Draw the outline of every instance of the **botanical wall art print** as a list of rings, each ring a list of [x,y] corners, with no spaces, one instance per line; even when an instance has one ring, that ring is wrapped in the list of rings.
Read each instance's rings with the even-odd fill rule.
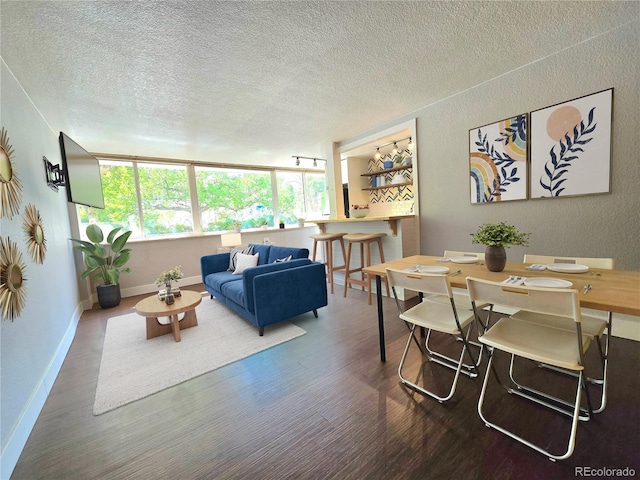
[[[470,191],[472,204],[527,199],[527,115],[526,113],[484,126],[469,130]]]
[[[611,143],[611,129],[613,89],[609,89],[531,112],[530,130],[531,146],[531,198],[554,197],[604,193],[610,193]]]

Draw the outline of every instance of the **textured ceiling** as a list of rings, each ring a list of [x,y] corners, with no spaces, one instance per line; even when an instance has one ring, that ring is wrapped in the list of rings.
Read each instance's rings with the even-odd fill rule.
[[[116,1],[1,1],[1,56],[54,131],[64,131],[90,151],[96,152],[219,162],[292,166],[291,155],[321,156],[321,144],[346,140],[409,113],[638,18],[638,2],[552,2],[434,1],[410,2],[354,1],[236,2],[202,1],[142,2]]]

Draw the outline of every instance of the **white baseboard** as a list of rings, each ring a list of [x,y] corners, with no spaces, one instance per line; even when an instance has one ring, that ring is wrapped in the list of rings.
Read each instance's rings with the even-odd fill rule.
[[[14,429],[11,433],[0,455],[0,479],[9,479],[16,465],[31,432],[46,401],[63,363],[75,335],[80,317],[83,310],[83,304],[79,304],[74,312],[66,332],[62,338],[55,353],[20,417]]]

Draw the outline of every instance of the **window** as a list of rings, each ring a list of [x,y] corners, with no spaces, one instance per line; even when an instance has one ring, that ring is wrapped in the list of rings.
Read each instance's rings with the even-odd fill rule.
[[[263,225],[274,226],[273,199],[270,172],[261,171],[224,169],[209,167],[195,167],[195,173],[201,228],[203,232],[209,232],[231,230],[235,221],[241,223],[242,228],[256,228]]]
[[[134,167],[133,162],[100,161],[100,168],[102,185],[105,203],[105,210],[78,205],[77,209],[81,236],[83,238],[87,226],[91,223],[98,223],[104,231],[109,232],[113,228],[120,226],[133,232],[132,237],[137,237],[141,236]]]
[[[215,232],[232,230],[237,221],[243,229],[259,228],[264,225],[273,227],[279,219],[288,224],[296,224],[297,218],[314,219],[328,213],[328,205],[324,173],[233,168],[133,161],[100,160],[105,209],[77,206],[81,237],[89,223],[98,223],[106,232],[117,226],[121,226],[133,232],[132,238],[146,238],[159,236]],[[274,202],[278,204],[278,216],[274,211]]]
[[[153,164],[139,163],[138,168],[144,235],[149,236],[193,232],[193,220],[191,208],[190,192],[186,166],[178,165]]]

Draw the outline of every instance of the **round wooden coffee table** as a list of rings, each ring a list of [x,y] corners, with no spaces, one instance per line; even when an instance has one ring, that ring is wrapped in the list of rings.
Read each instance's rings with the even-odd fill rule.
[[[195,309],[201,302],[202,298],[201,294],[197,292],[186,290],[181,290],[181,296],[175,298],[175,302],[171,305],[167,305],[164,301],[159,299],[157,295],[150,296],[142,300],[135,305],[135,311],[140,315],[146,317],[146,323],[147,339],[153,338],[173,332],[176,343],[181,341],[180,330],[196,326],[198,325]],[[158,317],[169,317],[169,323],[163,324],[158,321]],[[179,320],[177,316],[184,312],[184,317]]]

